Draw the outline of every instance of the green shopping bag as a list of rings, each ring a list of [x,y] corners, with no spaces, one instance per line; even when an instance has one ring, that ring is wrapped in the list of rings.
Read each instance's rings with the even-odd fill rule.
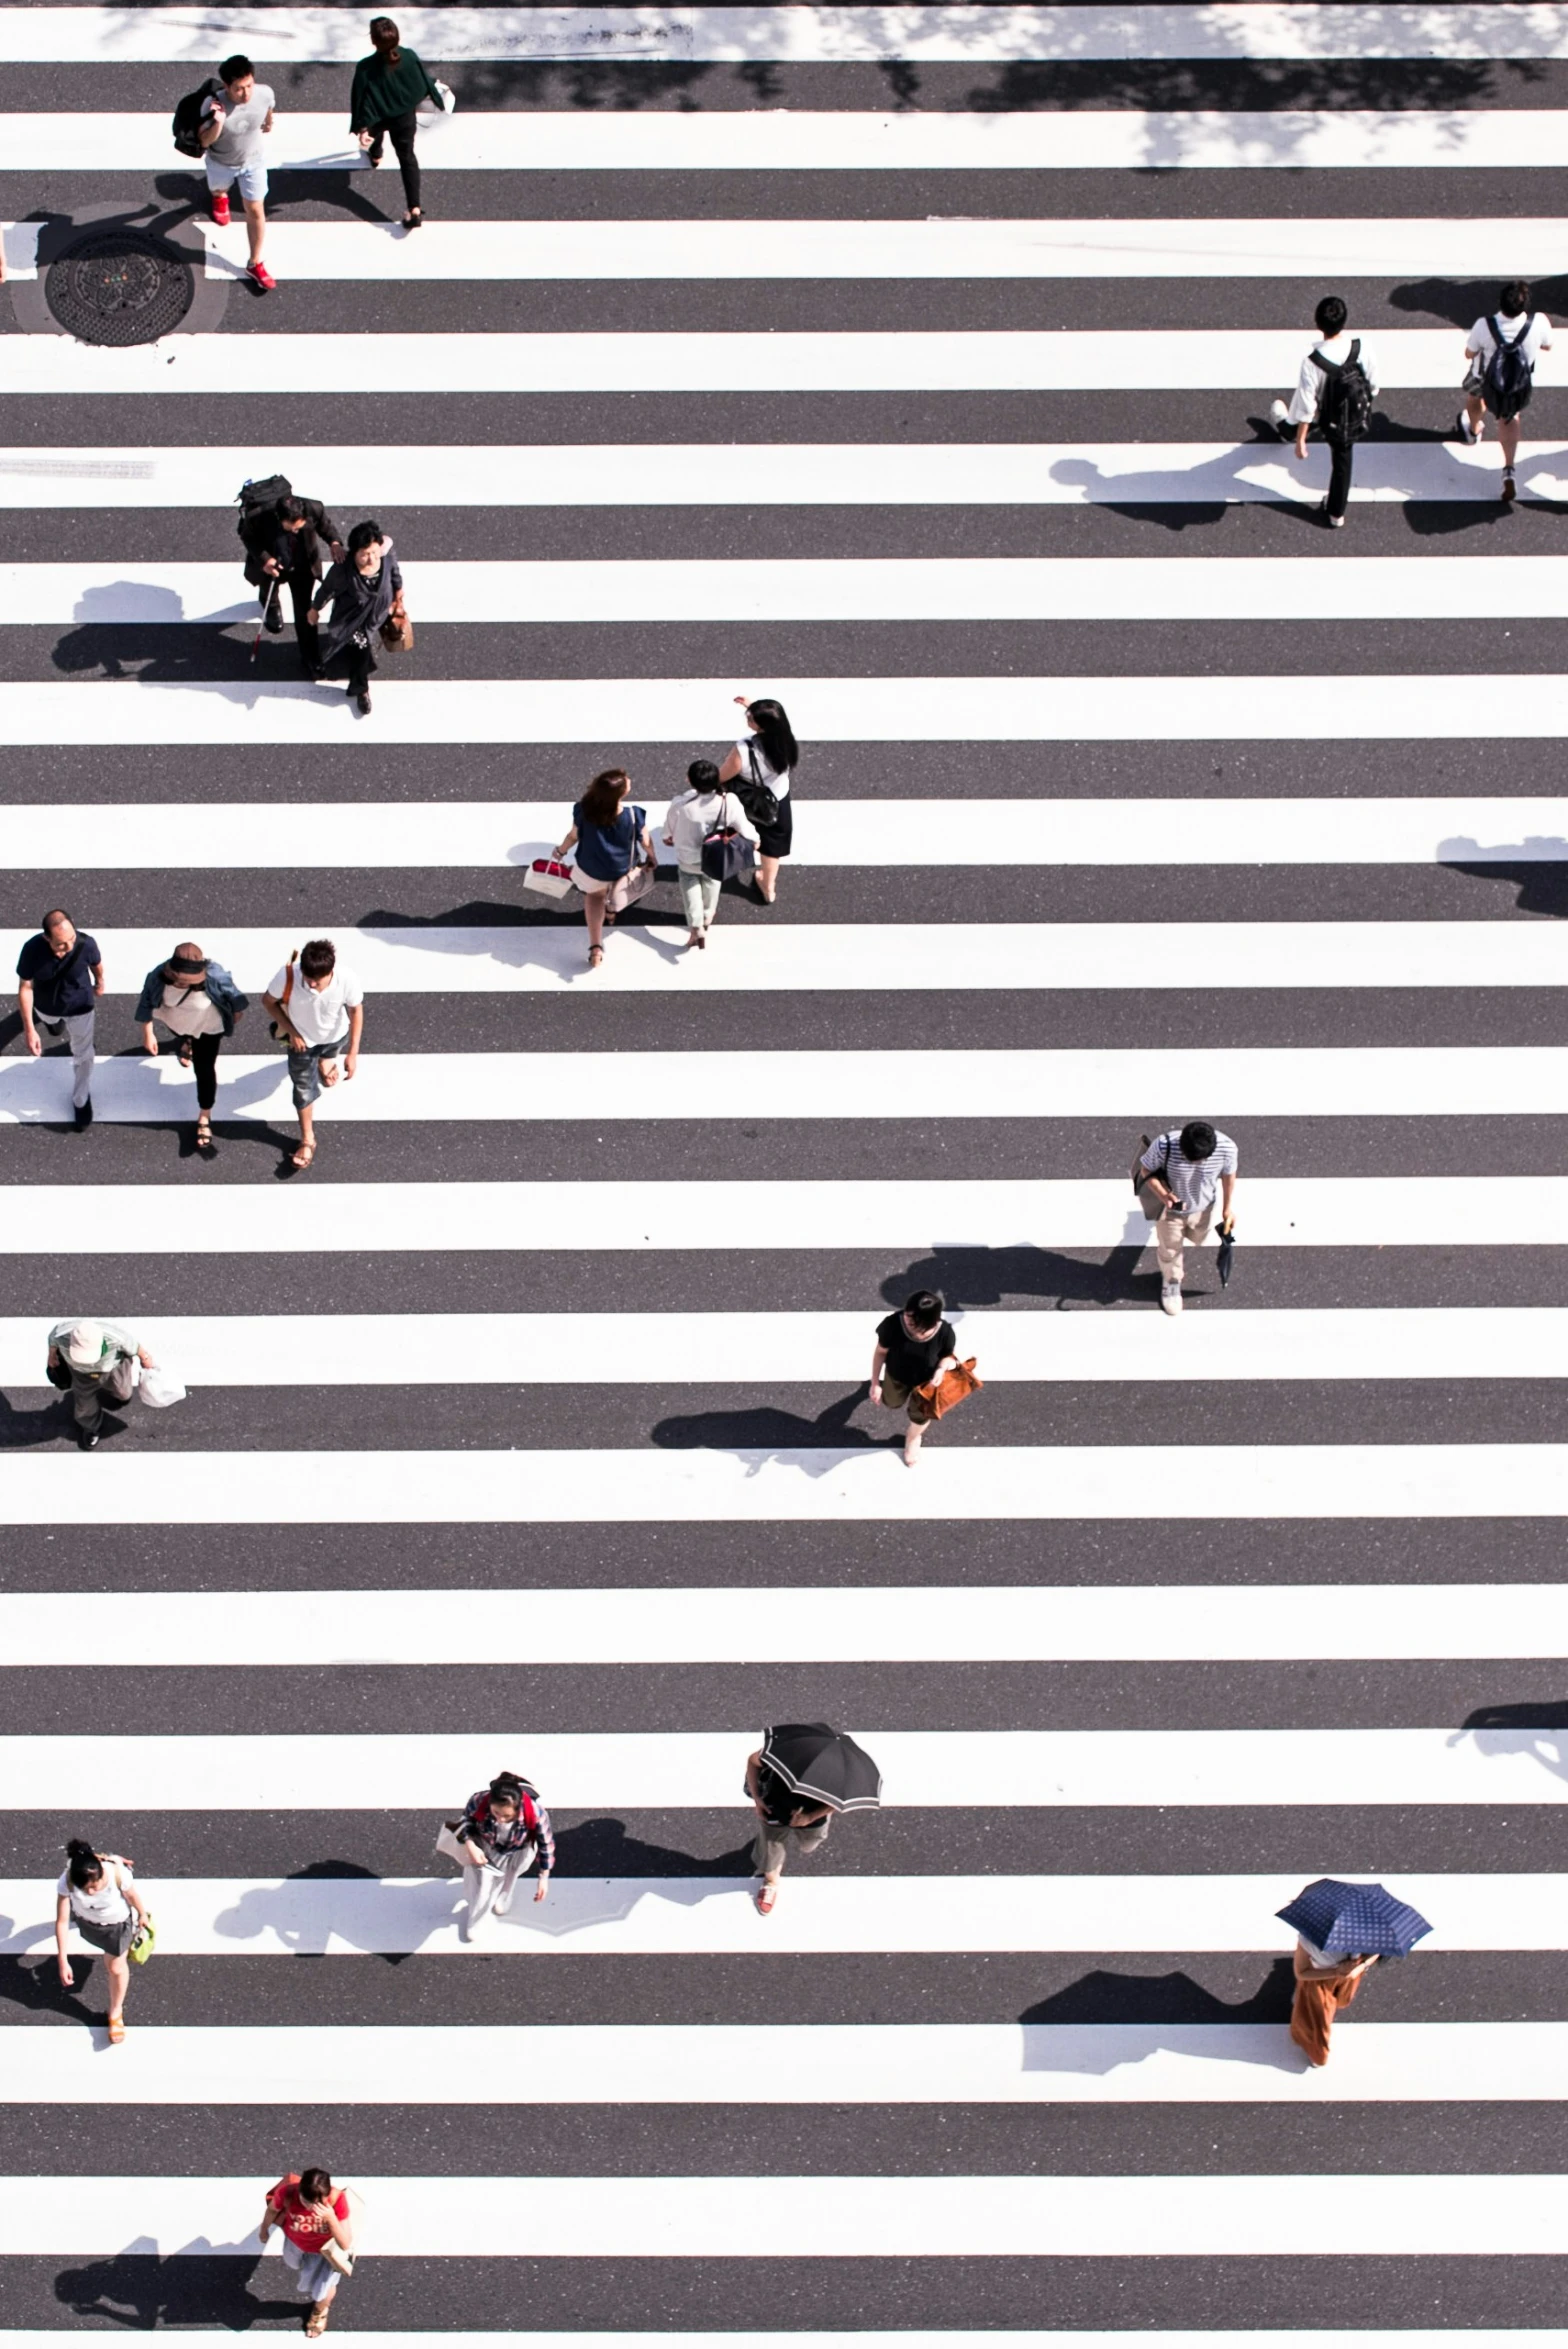
[[[148,1914],[128,1953],[131,1962],[142,1966],[149,1960],[156,1946],[156,1928],[152,1916]]]

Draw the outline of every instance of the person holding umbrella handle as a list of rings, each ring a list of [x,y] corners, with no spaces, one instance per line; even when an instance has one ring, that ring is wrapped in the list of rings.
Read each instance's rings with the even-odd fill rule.
[[[758,1820],[753,1849],[753,1866],[763,1880],[755,1898],[759,1913],[765,1916],[775,1907],[781,1873],[791,1847],[802,1857],[818,1849],[830,1831],[832,1807],[794,1794],[765,1761],[761,1747],[749,1755],[745,1775],[745,1790],[752,1803]]]

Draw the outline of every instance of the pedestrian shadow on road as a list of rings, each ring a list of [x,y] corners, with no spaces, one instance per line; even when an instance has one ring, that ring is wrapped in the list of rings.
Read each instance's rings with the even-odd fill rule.
[[[34,2014],[50,2014],[97,2027],[104,2022],[104,2012],[88,2004],[85,1995],[98,1962],[73,1950],[70,1958],[75,1987],[67,1992],[60,1981],[51,1945],[49,1956],[29,1959],[16,1956],[0,1957],[0,2000]],[[8,1938],[15,1929],[14,1921],[0,1915],[0,1938]]]
[[[358,916],[354,927],[364,932],[387,932],[398,942],[448,957],[485,958],[501,969],[538,968],[570,981],[592,977],[596,986],[603,985],[598,974],[587,971],[586,932],[579,895],[556,911],[495,901],[472,901],[435,915],[413,915],[394,909],[373,909]],[[665,890],[666,903],[659,903],[657,890],[606,931],[607,943],[618,937],[633,940],[668,962],[679,961],[686,930],[673,905],[673,890]]]
[[[1136,1237],[1126,1237],[1101,1260],[1027,1244],[995,1248],[935,1245],[930,1254],[882,1280],[881,1295],[888,1304],[901,1307],[909,1295],[922,1287],[942,1295],[949,1310],[999,1306],[1015,1299],[1052,1299],[1060,1306],[1152,1302],[1160,1279],[1151,1253],[1149,1271],[1139,1273],[1139,1261],[1149,1249],[1146,1219],[1135,1208],[1129,1218],[1129,1232],[1135,1223]]]
[[[1145,1977],[1097,1968],[1070,1986],[1026,2010],[1022,2016],[1024,2072],[1104,2076],[1169,2050],[1191,2060],[1238,2062],[1294,2073],[1304,2069],[1302,2058],[1286,2034],[1292,1994],[1292,1960],[1275,1958],[1258,1990],[1234,2005],[1216,1997],[1183,1970]]]
[[[651,1431],[651,1442],[668,1450],[713,1450],[733,1453],[742,1459],[750,1475],[758,1475],[769,1462],[795,1467],[810,1477],[832,1473],[842,1452],[853,1449],[872,1455],[886,1450],[890,1441],[902,1445],[902,1418],[893,1438],[852,1426],[852,1414],[869,1396],[869,1383],[863,1379],[847,1394],[829,1405],[813,1419],[770,1405],[678,1415],[659,1421]]]
[[[73,1434],[72,1402],[68,1395],[58,1397],[47,1389],[47,1398],[36,1403],[13,1400],[11,1394],[0,1391],[0,1452],[27,1448],[64,1440]],[[111,1408],[103,1419],[105,1440],[116,1431],[118,1424]]]
[[[262,2298],[250,2289],[258,2267],[273,2265],[281,2281],[290,2281],[280,2262],[264,2262],[256,2251],[238,2254],[199,2238],[176,2254],[160,2255],[150,2244],[61,2271],[54,2280],[55,2299],[78,2316],[144,2331],[162,2326],[199,2326],[241,2331],[266,2318],[299,2318],[302,2302],[292,2293]]]
[[[1556,918],[1568,917],[1568,840],[1559,835],[1531,836],[1517,844],[1486,848],[1473,838],[1455,837],[1441,841],[1436,852],[1440,862],[1451,869],[1481,881],[1501,882],[1518,890],[1515,902],[1518,911]]]
[[[1559,1778],[1568,1779],[1568,1701],[1537,1700],[1492,1705],[1474,1709],[1448,1740],[1450,1749],[1472,1737],[1480,1754],[1494,1759],[1531,1758]],[[1507,1800],[1500,1791],[1498,1800]]]

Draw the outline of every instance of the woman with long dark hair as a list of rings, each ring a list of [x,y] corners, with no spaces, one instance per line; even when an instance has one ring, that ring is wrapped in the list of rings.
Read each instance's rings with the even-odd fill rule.
[[[298,2294],[312,2303],[305,2327],[306,2337],[317,2338],[327,2329],[331,2305],[342,2276],[352,2271],[353,2240],[347,2191],[335,2187],[328,2170],[318,2166],[286,2174],[268,2191],[257,2239],[264,2245],[274,2225],[281,2228],[284,2238],[283,2262],[296,2274]]]
[[[67,1842],[67,1867],[58,1877],[55,1932],[59,1978],[64,1989],[74,1988],[74,1976],[65,1944],[70,1928],[104,1956],[109,1998],[107,2027],[110,2044],[120,2044],[125,2036],[123,2009],[129,1981],[129,1952],[149,1921],[128,1860],[113,1854],[97,1852],[87,1841],[74,1837]]]
[[[415,149],[417,107],[427,95],[440,106],[441,93],[415,52],[401,45],[398,25],[387,16],[376,16],[368,25],[373,51],[356,65],[351,97],[351,129],[373,168],[382,164],[385,137],[390,136],[402,176],[406,208],[402,225],[409,230],[423,223],[421,172]]]
[[[623,769],[601,770],[573,807],[571,827],[553,855],[559,862],[575,847],[573,879],[582,896],[589,941],[589,967],[598,968],[603,960],[603,929],[631,900],[630,892],[639,864],[654,868],[656,860],[645,808],[627,803],[632,780]]]
[[[758,836],[757,890],[770,905],[776,899],[779,862],[792,852],[792,823],[791,778],[799,759],[799,748],[782,705],[772,697],[750,700],[739,694],[735,702],[746,711],[748,732],[727,755],[718,773],[721,786],[734,785]]]
[[[511,1907],[517,1878],[538,1863],[534,1901],[545,1901],[556,1856],[552,1822],[533,1785],[512,1771],[502,1771],[488,1785],[471,1795],[453,1832],[464,1853],[463,1880],[466,1904],[459,1937],[467,1942],[488,1911],[503,1917]]]

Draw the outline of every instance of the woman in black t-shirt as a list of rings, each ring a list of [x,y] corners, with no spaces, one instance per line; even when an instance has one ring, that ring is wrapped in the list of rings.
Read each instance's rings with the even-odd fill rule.
[[[914,1467],[931,1413],[919,1390],[956,1362],[956,1339],[952,1327],[943,1317],[943,1299],[933,1292],[923,1291],[912,1294],[901,1311],[888,1316],[878,1325],[870,1381],[870,1400],[892,1409],[907,1408],[909,1423],[904,1443],[904,1464]]]

